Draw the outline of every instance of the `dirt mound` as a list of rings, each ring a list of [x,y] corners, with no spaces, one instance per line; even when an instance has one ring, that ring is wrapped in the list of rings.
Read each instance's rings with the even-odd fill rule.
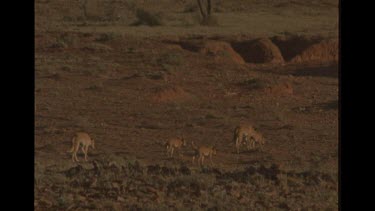
[[[332,61],[337,62],[338,60],[338,50],[339,48],[337,39],[331,39],[329,40],[324,40],[316,44],[314,44],[307,48],[299,54],[293,58],[292,57],[291,62],[300,63],[298,62],[316,61],[323,62]]]
[[[168,86],[166,87],[159,87],[154,89],[154,92],[152,97],[151,97],[153,101],[160,103],[175,102],[181,102],[190,99],[191,95],[185,91],[180,87],[176,86]]]
[[[262,38],[254,40],[233,43],[233,46],[235,50],[239,53],[246,62],[251,63],[283,63],[284,59],[280,51],[280,50],[270,39],[266,38]]]
[[[285,61],[289,61],[294,57],[302,52],[310,46],[314,44],[319,43],[322,39],[321,37],[317,36],[297,36],[294,35],[290,36],[276,36],[271,38],[272,42],[276,44],[280,50],[282,54]]]
[[[229,43],[222,41],[207,40],[205,41],[189,41],[183,42],[181,43],[181,47],[187,50],[198,52],[202,53],[206,55],[210,55],[220,59],[225,58],[229,58],[229,60],[233,61],[236,63],[241,64],[245,64],[245,62],[243,58],[235,51],[234,51],[232,47]]]
[[[294,92],[291,83],[287,82],[281,82],[283,83],[279,83],[265,87],[263,90],[265,93],[275,95],[283,95],[281,96],[288,95],[293,95]]]

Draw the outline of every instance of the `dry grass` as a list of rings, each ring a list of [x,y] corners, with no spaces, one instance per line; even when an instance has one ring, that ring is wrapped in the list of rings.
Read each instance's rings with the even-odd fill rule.
[[[39,209],[67,209],[69,205],[77,208],[93,207],[97,209],[107,207],[118,206],[122,209],[129,209],[133,208],[146,209],[152,208],[161,210],[172,203],[174,207],[198,209],[242,209],[251,205],[259,209],[270,209],[285,206],[289,209],[320,209],[324,207],[337,209],[337,193],[335,189],[335,176],[316,171],[305,171],[299,172],[281,169],[277,166],[251,166],[247,168],[235,171],[224,171],[213,168],[204,168],[197,171],[184,165],[176,166],[143,165],[136,160],[110,154],[96,156],[93,161],[76,165],[67,163],[41,168],[40,164],[36,165],[36,176],[35,191],[37,196],[36,201]],[[87,197],[94,197],[100,200],[79,202]],[[48,184],[54,184],[55,191],[46,193],[49,188]],[[299,190],[303,190],[307,194],[299,195]],[[189,204],[182,203],[193,199]],[[288,200],[283,196],[288,194]],[[143,200],[136,200],[139,196]],[[279,197],[274,197],[276,193]],[[306,203],[307,201],[315,203]]]
[[[338,208],[337,152],[335,119],[337,115],[337,93],[333,91],[337,83],[334,78],[299,76],[291,76],[296,94],[285,97],[264,95],[260,92],[274,80],[284,81],[287,77],[279,65],[273,73],[260,66],[245,64],[240,68],[222,59],[231,56],[224,52],[219,59],[213,60],[212,56],[180,49],[179,41],[190,38],[201,39],[213,38],[229,42],[263,36],[271,37],[275,35],[321,35],[325,37],[336,36],[338,10],[334,0],[295,1],[291,0],[256,0],[216,1],[213,10],[218,24],[200,25],[196,6],[189,1],[161,0],[157,2],[129,0],[124,1],[94,0],[85,18],[76,1],[56,0],[41,0],[36,2],[36,87],[37,107],[36,121],[35,210],[166,210],[170,209],[213,210],[244,210],[250,207],[255,210],[322,210]],[[188,148],[181,159],[165,160],[164,155],[165,149],[153,142],[181,132],[208,145],[213,139],[218,142],[220,155],[215,157],[213,167],[190,166],[192,153]],[[233,125],[248,119],[259,121],[269,144],[264,152],[256,151],[243,152],[240,158],[234,158],[231,146],[225,141],[231,139]],[[98,150],[89,151],[89,162],[73,164],[68,153],[68,135],[78,130],[90,131],[98,142]],[[156,104],[151,102],[149,97],[155,89],[178,83],[188,95],[188,101],[173,101],[180,96],[178,90],[161,95],[174,103]],[[311,104],[312,95],[318,99],[315,104]]]
[[[153,26],[159,26],[163,25],[160,14],[156,14],[143,9],[137,9],[136,12],[137,21],[132,24],[134,26],[144,25]]]
[[[335,5],[335,1],[328,0],[326,1],[320,0],[313,3],[299,3],[286,0],[282,2],[267,1],[267,3],[259,1],[244,1],[236,4],[231,1],[219,3],[221,8],[226,8],[226,12],[214,13],[220,25],[211,27],[195,25],[191,21],[197,12],[187,12],[183,13],[182,11],[194,11],[194,5],[188,4],[179,6],[171,4],[170,1],[162,1],[159,5],[133,3],[132,8],[137,7],[141,12],[131,12],[131,10],[118,11],[119,14],[128,15],[118,22],[113,22],[109,25],[99,25],[94,22],[88,22],[88,25],[77,28],[75,22],[68,22],[64,23],[64,30],[70,31],[74,28],[84,32],[93,32],[95,24],[95,31],[105,33],[108,31],[113,31],[120,34],[130,34],[138,36],[171,35],[196,34],[209,35],[222,34],[220,35],[239,34],[251,34],[254,36],[269,36],[282,34],[286,31],[295,34],[302,34],[307,35],[312,33],[333,36],[337,36],[338,31],[337,29],[338,9]],[[59,21],[59,14],[63,18],[64,11],[52,13],[56,18],[48,17],[49,21],[45,20],[46,16],[39,16],[37,10],[36,15],[36,27],[43,23],[42,27],[47,27],[51,30],[62,27],[60,22],[54,23],[54,20]],[[126,26],[132,23],[146,24],[147,25],[138,27]],[[163,13],[163,16],[167,17],[162,24],[158,13]],[[148,25],[159,25],[159,27],[145,27]],[[112,7],[117,7],[113,3]],[[125,5],[124,8],[130,8]],[[180,21],[178,24],[176,20]]]

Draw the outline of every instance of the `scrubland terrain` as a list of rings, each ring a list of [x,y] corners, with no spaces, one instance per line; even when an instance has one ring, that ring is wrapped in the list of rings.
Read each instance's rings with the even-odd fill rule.
[[[172,0],[149,1],[113,0],[89,1],[35,0],[35,210],[334,210],[338,210],[338,74],[338,1],[326,0],[259,0],[213,1],[214,24],[201,26],[196,1]],[[251,123],[265,137],[266,143],[263,149],[243,150],[237,156],[233,140],[233,130],[239,123]],[[83,154],[78,154],[81,162],[73,164],[70,152],[72,135],[85,130],[96,142],[96,150],[89,149],[89,162],[83,162]],[[203,168],[192,164],[193,150],[190,145],[191,141],[199,145],[215,145],[218,151],[211,166],[208,161]],[[164,144],[167,139],[183,135],[189,145],[181,150],[182,156],[167,157]]]

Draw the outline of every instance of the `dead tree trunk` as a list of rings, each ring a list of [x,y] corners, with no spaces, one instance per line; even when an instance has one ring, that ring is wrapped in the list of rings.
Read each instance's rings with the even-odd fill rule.
[[[87,0],[81,0],[79,6],[83,13],[83,16],[86,21],[88,17],[86,16],[88,16],[87,11]]]
[[[207,21],[211,15],[212,7],[211,0],[206,0],[206,5],[203,4],[203,1],[205,0],[197,0],[200,12],[202,16],[203,22]]]
[[[207,15],[210,16],[211,14],[212,7],[211,6],[211,0],[207,0]]]

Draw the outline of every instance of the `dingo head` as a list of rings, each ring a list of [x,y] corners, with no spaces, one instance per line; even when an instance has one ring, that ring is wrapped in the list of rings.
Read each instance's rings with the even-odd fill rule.
[[[255,132],[254,137],[254,139],[262,145],[266,144],[265,143],[265,140],[263,136],[258,130],[254,128]]]

